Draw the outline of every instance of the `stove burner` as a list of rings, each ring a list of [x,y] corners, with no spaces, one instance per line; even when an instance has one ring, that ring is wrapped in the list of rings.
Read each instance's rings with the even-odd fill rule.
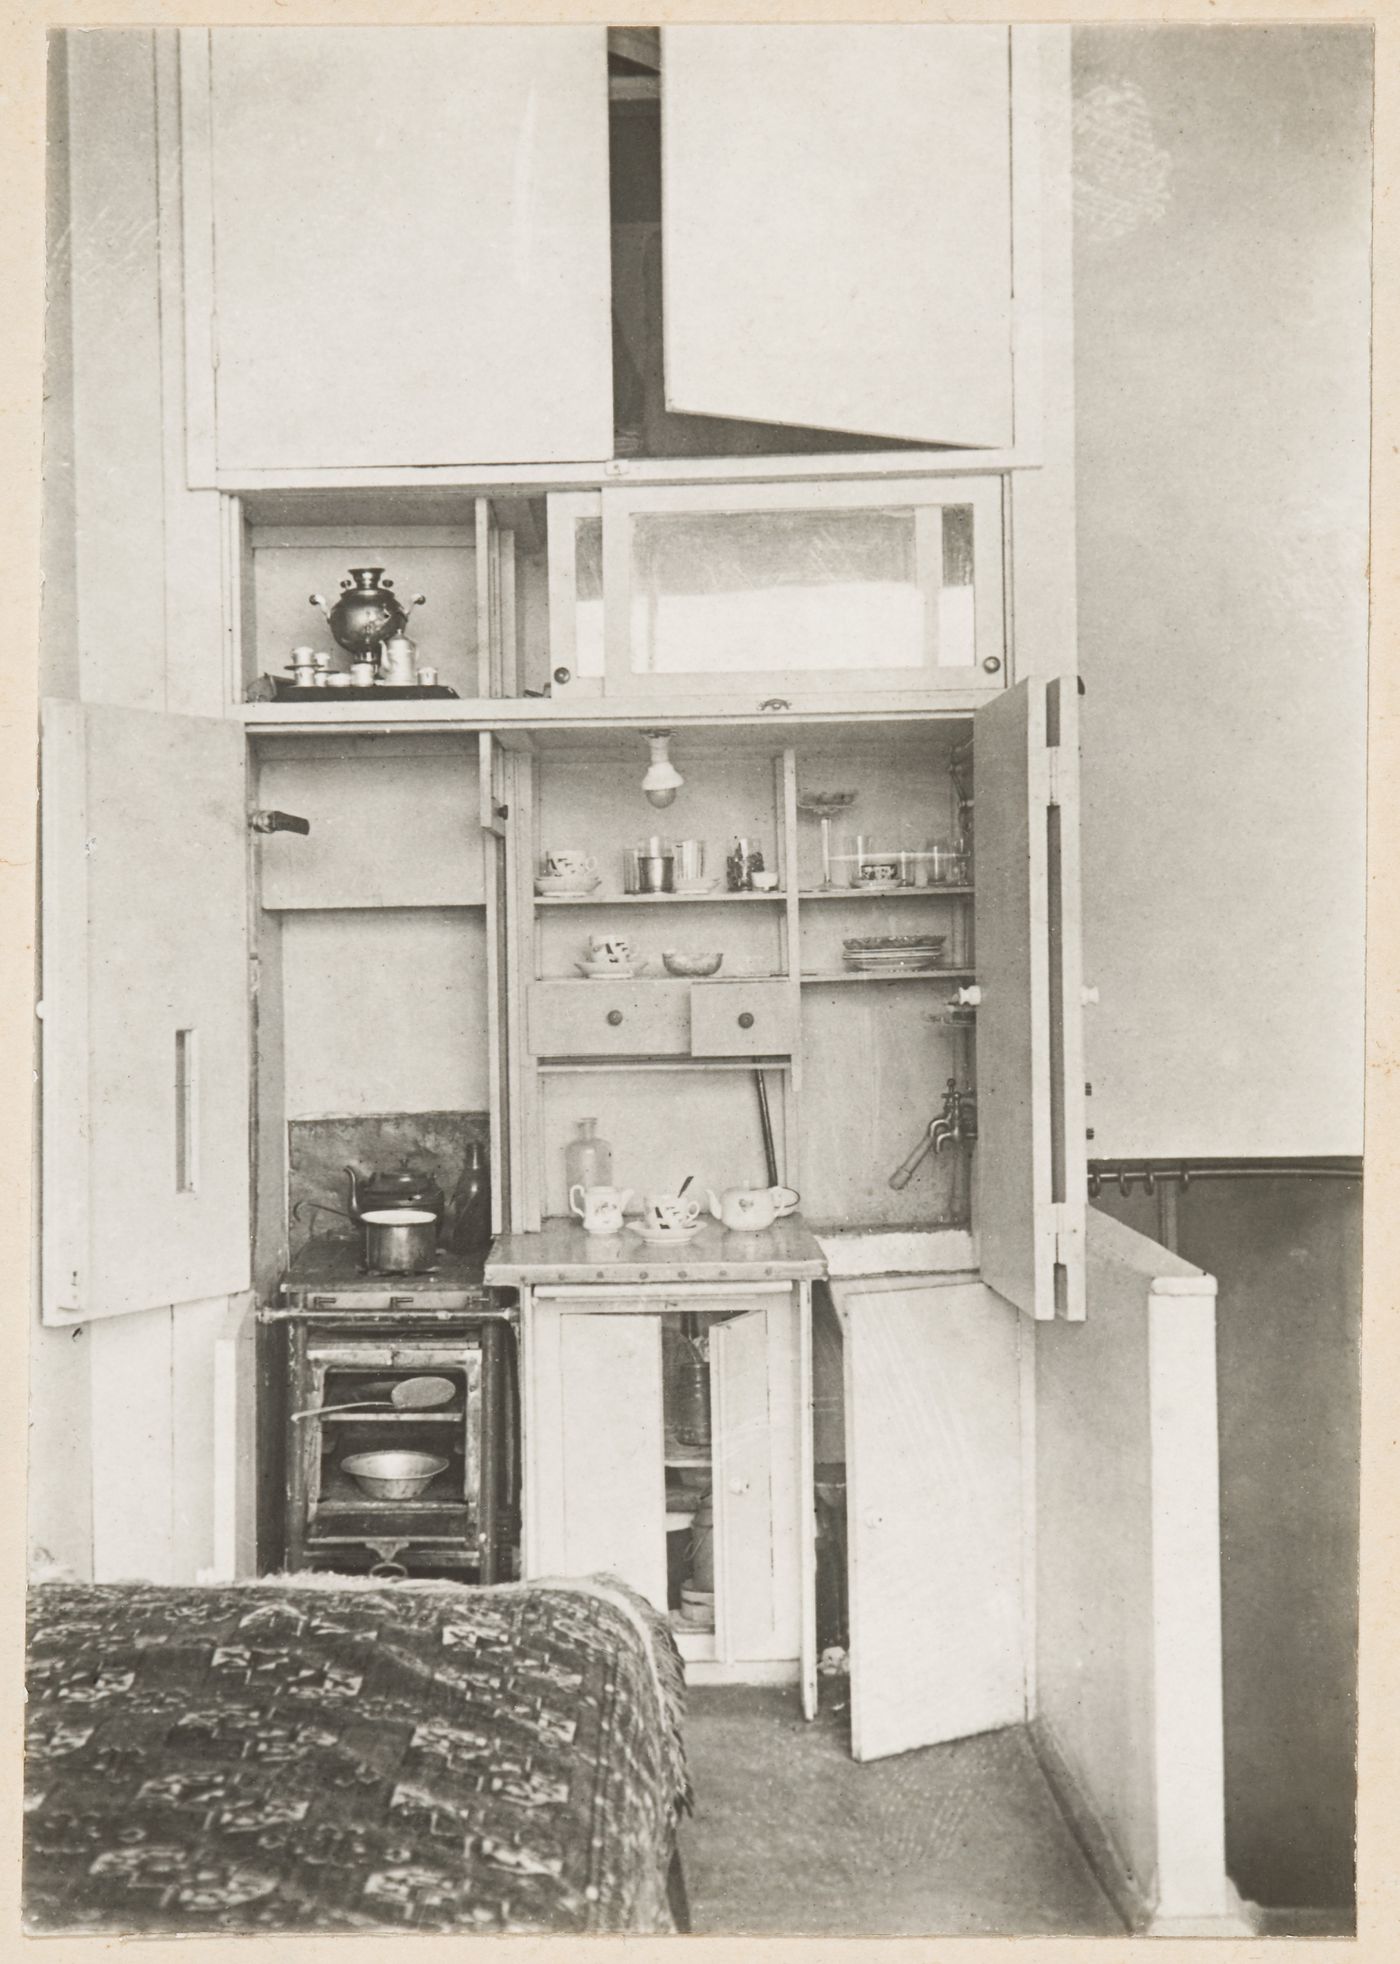
[[[438,1261],[426,1267],[407,1271],[399,1270],[387,1271],[373,1270],[362,1262],[356,1265],[356,1275],[378,1279],[401,1280],[410,1281],[418,1277],[430,1276],[438,1272],[443,1265]]]

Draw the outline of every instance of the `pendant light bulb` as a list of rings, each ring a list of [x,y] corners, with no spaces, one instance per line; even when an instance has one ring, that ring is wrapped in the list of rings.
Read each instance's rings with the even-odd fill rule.
[[[669,756],[670,731],[646,733],[651,755],[649,765],[642,782],[642,789],[650,804],[659,809],[667,808],[674,802],[677,790],[684,784],[684,779],[671,762]]]

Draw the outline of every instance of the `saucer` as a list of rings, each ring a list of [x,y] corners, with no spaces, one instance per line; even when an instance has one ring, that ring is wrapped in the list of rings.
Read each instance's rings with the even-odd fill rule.
[[[601,884],[599,876],[577,880],[560,876],[540,875],[535,878],[535,891],[539,897],[587,897]]]
[[[701,1231],[705,1224],[702,1220],[687,1228],[675,1229],[653,1227],[632,1222],[627,1223],[628,1229],[650,1244],[659,1246],[663,1245],[687,1243]]]
[[[677,895],[693,897],[707,895],[715,890],[716,880],[696,879],[698,880],[677,880],[672,891]]]
[[[580,974],[588,979],[603,980],[630,980],[646,966],[644,962],[624,964],[593,964],[577,961],[576,966]]]

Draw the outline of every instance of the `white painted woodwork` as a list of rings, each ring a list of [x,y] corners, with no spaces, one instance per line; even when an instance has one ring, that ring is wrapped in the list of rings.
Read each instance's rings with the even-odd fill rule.
[[[90,1325],[83,1340],[91,1345],[92,1579],[96,1582],[142,1580],[173,1583],[177,1578],[173,1525],[174,1490],[177,1473],[174,1430],[174,1382],[170,1309],[154,1307],[119,1320],[99,1319]]]
[[[225,1308],[213,1346],[212,1550],[209,1580],[230,1581],[253,1577],[257,1572],[256,1536],[258,1467],[256,1446],[257,1352],[256,1298],[251,1293],[232,1298]]]
[[[212,245],[216,348],[216,433],[218,469],[320,469],[605,458],[612,450],[605,28],[448,27],[444,28],[221,28],[185,36],[184,88],[208,93],[209,147],[186,154],[186,181],[211,180]]]
[[[172,1482],[170,1501],[170,1531],[174,1580],[194,1580],[214,1564],[225,1498],[220,1451],[220,1406],[225,1360],[220,1350],[229,1324],[241,1307],[251,1325],[252,1295],[248,1291],[231,1299],[221,1296],[182,1305],[170,1314],[170,1395]],[[250,1328],[245,1334],[241,1362],[243,1377],[239,1392],[243,1402],[241,1436],[235,1439],[234,1452],[242,1455],[239,1476],[245,1489],[251,1487],[255,1465],[252,1424],[253,1361]]]
[[[1230,1905],[1224,1866],[1219,1504],[1213,1278],[1093,1208],[1087,1217],[1089,1316],[1084,1325],[1040,1324],[1033,1331],[1036,1362],[1036,1721],[1072,1794],[1091,1811],[1091,1824],[1135,1920],[1221,1916]]]
[[[242,734],[236,725],[115,707],[44,704],[45,873],[43,903],[44,1077],[44,1317],[52,1321],[83,1321],[236,1291],[249,1280],[247,857]],[[178,1032],[190,1032],[190,1079],[182,1106],[177,1081]],[[183,1123],[186,1152],[180,1165],[178,1134]]]
[[[1077,809],[1073,688],[1031,680],[978,711],[975,723],[976,810],[975,929],[977,980],[978,1213],[980,1266],[987,1281],[1016,1306],[1037,1317],[1083,1316],[1083,1111],[1078,952]],[[1052,769],[1046,722],[1052,711],[1061,718],[1062,754]]]
[[[258,768],[258,807],[294,813],[311,821],[310,834],[276,833],[257,837],[260,903],[267,909],[409,908],[483,905],[485,897],[479,837],[477,756],[463,744],[440,738],[433,753],[407,757],[370,738],[355,744],[333,744],[333,755],[268,755]]]
[[[1023,1721],[1025,1714],[1022,1638],[1018,1320],[1012,1309],[980,1283],[866,1289],[851,1282],[832,1287],[844,1333],[849,1570],[852,1750],[856,1759],[871,1759]]]
[[[286,1116],[301,1118],[363,1113],[488,1110],[488,984],[484,910],[420,908],[302,911],[281,915]]]
[[[798,1655],[801,1642],[801,1599],[799,1569],[797,1314],[790,1292],[787,1298],[710,1328],[710,1356],[717,1652],[721,1661],[784,1659]]]
[[[1009,33],[1003,25],[707,27],[663,28],[663,222],[667,408],[957,445],[1004,446],[1012,439],[1012,275]]]
[[[160,578],[165,560],[157,170],[153,35],[147,30],[71,34],[67,41],[74,411],[74,516],[79,634],[79,691],[88,700],[155,708],[165,707],[165,612]]]
[[[666,1607],[661,1330],[656,1316],[591,1314],[536,1300],[531,1313],[535,1324],[533,1401],[537,1435],[528,1453],[538,1484],[532,1512],[538,1533],[530,1572],[561,1575],[616,1574],[664,1611]]]

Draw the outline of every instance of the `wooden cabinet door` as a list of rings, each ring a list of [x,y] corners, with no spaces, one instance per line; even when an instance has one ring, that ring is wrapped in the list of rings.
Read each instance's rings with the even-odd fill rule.
[[[976,849],[975,943],[980,1003],[977,1013],[977,1220],[980,1270],[988,1282],[1018,1308],[1037,1317],[1083,1318],[1086,1191],[1078,829],[1078,698],[1075,680],[1030,678],[978,711],[975,720]]]
[[[860,1290],[854,1283],[835,1290],[844,1333],[852,1748],[855,1758],[868,1760],[1024,1720],[1018,1338],[1015,1314],[982,1284]]]
[[[725,1661],[778,1660],[797,1657],[801,1646],[800,1514],[798,1468],[797,1314],[790,1297],[712,1327],[710,1337],[717,1654]]]
[[[701,27],[662,29],[664,352],[667,409],[953,445],[1004,446],[1012,439],[1011,37],[1005,25]]]
[[[249,1286],[249,992],[244,737],[238,724],[100,705],[50,700],[43,705],[42,1096],[43,1320],[63,1324],[233,1293]]]
[[[221,472],[602,459],[612,454],[607,95],[605,28],[449,27],[186,29],[182,45],[182,127],[193,481]]]
[[[612,1573],[642,1593],[664,1614],[667,1607],[661,1324],[655,1315],[572,1309],[536,1297],[529,1313],[525,1365],[528,1380],[525,1409],[527,1560],[530,1576]]]

